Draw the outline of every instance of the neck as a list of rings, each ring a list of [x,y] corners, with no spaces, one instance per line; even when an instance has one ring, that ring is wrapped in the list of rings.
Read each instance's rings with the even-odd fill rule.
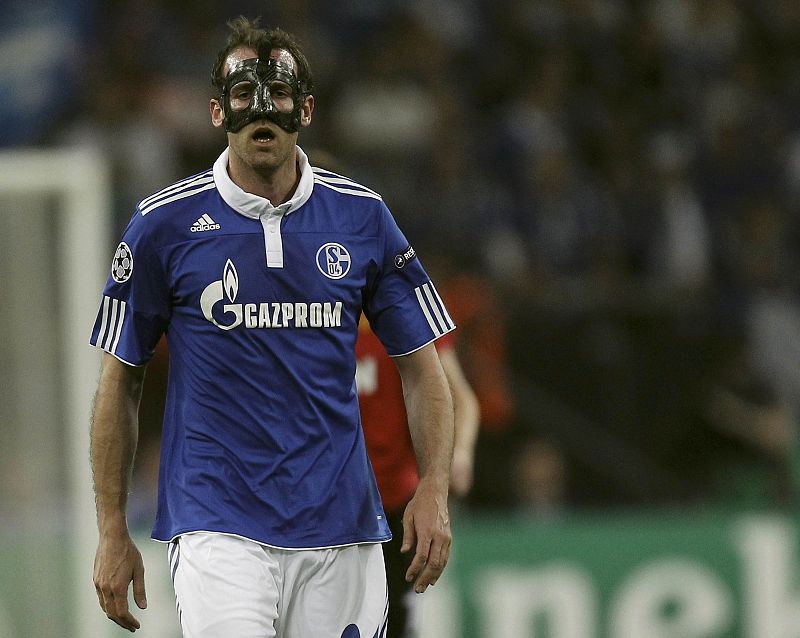
[[[295,155],[291,161],[283,163],[276,167],[252,167],[241,161],[235,153],[229,153],[228,164],[228,172],[232,181],[246,192],[268,199],[273,206],[277,206],[289,200],[295,192],[300,180],[300,169]]]

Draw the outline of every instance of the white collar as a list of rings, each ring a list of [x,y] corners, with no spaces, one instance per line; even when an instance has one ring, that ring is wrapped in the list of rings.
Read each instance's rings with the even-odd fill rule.
[[[278,211],[282,214],[286,214],[300,208],[310,197],[313,189],[314,177],[307,156],[300,147],[296,146],[297,159],[301,175],[299,183],[292,197],[286,202],[276,207],[266,198],[249,193],[245,191],[231,180],[228,170],[229,147],[225,149],[215,162],[213,166],[213,175],[216,186],[223,200],[237,212],[250,218],[257,219],[266,213]]]

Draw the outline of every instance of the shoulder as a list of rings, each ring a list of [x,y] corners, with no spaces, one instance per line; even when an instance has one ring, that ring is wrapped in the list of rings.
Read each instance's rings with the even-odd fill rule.
[[[150,215],[154,216],[155,212],[171,205],[188,203],[185,201],[196,197],[205,192],[216,188],[212,168],[191,176],[174,183],[142,199],[137,205],[136,209],[139,216],[144,217]]]
[[[328,194],[333,197],[354,199],[356,202],[360,199],[368,201],[369,200],[383,202],[381,195],[369,188],[355,181],[350,178],[328,170],[316,167],[312,167],[315,186],[321,187],[321,191]]]
[[[207,206],[199,199],[216,188],[212,172],[210,169],[178,181],[142,199],[138,204],[125,233],[143,237],[150,236],[155,243],[161,244],[168,240],[180,229],[196,220],[198,205]]]
[[[350,178],[328,170],[312,167],[314,182],[312,198],[319,210],[325,211],[325,217],[340,233],[367,236],[377,236],[383,233],[387,224],[386,219],[390,214],[380,194]]]

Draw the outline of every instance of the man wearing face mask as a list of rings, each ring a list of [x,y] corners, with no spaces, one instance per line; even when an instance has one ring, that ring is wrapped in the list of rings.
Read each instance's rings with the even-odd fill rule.
[[[406,577],[419,594],[435,583],[447,563],[451,542],[447,497],[453,435],[452,401],[433,341],[455,328],[431,281],[379,194],[343,176],[312,167],[297,143],[299,131],[310,124],[315,101],[309,64],[292,36],[241,18],[231,22],[231,34],[211,73],[217,96],[209,102],[212,124],[227,131],[228,146],[212,167],[141,200],[116,250],[90,341],[105,352],[92,417],[91,456],[100,536],[93,576],[101,608],[111,620],[133,632],[140,626],[126,603],[130,583],[137,606],[146,607],[143,561],[124,520],[137,431],[137,412],[145,368],[162,333],[169,347],[169,376],[161,450],[158,507],[152,538],[166,543],[184,637],[238,636],[348,638],[384,636],[387,601],[381,543],[391,538],[365,449],[356,395],[354,345],[362,311],[395,361],[402,377],[420,481],[403,520],[403,546],[414,555]]]

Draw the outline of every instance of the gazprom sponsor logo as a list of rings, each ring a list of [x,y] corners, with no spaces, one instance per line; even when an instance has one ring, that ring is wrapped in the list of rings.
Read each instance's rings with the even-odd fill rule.
[[[341,326],[342,312],[343,305],[341,301],[335,302],[265,302],[244,304],[244,325],[248,328],[328,328]]]
[[[284,328],[332,328],[342,326],[343,301],[293,302],[262,302],[236,303],[239,290],[239,274],[230,258],[225,265],[221,279],[212,282],[206,287],[201,295],[200,304],[204,317],[219,328],[226,331],[241,326],[251,329]]]

